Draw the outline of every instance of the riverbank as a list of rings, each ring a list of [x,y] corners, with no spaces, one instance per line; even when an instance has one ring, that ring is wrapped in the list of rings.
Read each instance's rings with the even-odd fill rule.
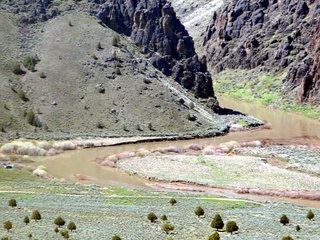
[[[318,200],[320,199],[320,178],[318,177],[320,173],[320,145],[272,145],[270,140],[264,147],[260,141],[246,142],[239,143],[234,141],[224,143],[217,145],[207,145],[203,146],[194,144],[190,144],[184,148],[174,146],[149,150],[144,149],[140,149],[134,152],[125,152],[98,158],[94,160],[104,166],[119,168],[129,175],[138,176],[151,181],[159,182],[180,182],[192,185],[200,185],[209,187],[230,189],[238,193],[247,193],[261,195],[296,198]]]

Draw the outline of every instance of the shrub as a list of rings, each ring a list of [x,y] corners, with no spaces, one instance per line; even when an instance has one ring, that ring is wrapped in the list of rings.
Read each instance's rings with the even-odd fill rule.
[[[32,233],[28,234],[28,238],[31,239],[32,238],[32,234],[30,234]]]
[[[101,121],[100,121],[96,124],[97,128],[101,129],[105,128],[105,124]]]
[[[127,127],[124,125],[123,126],[123,130],[127,132],[129,131]]]
[[[20,99],[24,101],[25,102],[29,100],[26,96],[24,91],[21,89],[20,88],[17,92]]]
[[[34,58],[32,56],[28,55],[24,58],[23,63],[23,64],[28,70],[33,71],[34,71],[34,69],[36,62]]]
[[[34,126],[35,124],[35,122],[36,118],[34,113],[32,110],[28,112],[26,118],[27,122],[31,125]]]
[[[54,230],[54,231],[56,234],[60,231],[59,230],[57,226]]]
[[[220,236],[217,231],[216,233],[215,231],[215,233],[209,236],[208,240],[220,240]]]
[[[298,231],[298,233],[301,229],[299,225],[296,226],[296,231]]]
[[[69,234],[67,230],[61,230],[60,232],[61,236],[65,238],[66,239],[68,239],[69,238]]]
[[[12,222],[11,221],[7,221],[3,223],[5,224],[3,225],[5,229],[9,232],[10,229],[12,229]]]
[[[169,223],[165,223],[162,227],[162,230],[167,234],[169,234],[169,232],[174,230],[174,226],[173,225]]]
[[[58,217],[54,220],[54,224],[58,226],[59,227],[63,226],[65,224],[65,220],[59,216],[60,217]]]
[[[11,207],[16,207],[17,205],[16,200],[14,199],[10,199],[8,205]]]
[[[118,235],[114,235],[116,236],[113,236],[112,240],[121,240],[121,239]]]
[[[195,107],[193,102],[191,102],[190,101],[189,108],[193,110],[194,108]]]
[[[169,202],[172,206],[176,204],[178,202],[173,198],[171,198]]]
[[[287,237],[283,237],[282,240],[292,240],[294,239],[290,236],[285,236]]]
[[[217,230],[219,229],[223,229],[224,225],[224,223],[220,215],[218,214],[216,214],[212,222],[211,221],[211,226],[212,228],[216,228]]]
[[[26,225],[30,222],[28,215],[27,217],[26,215],[23,221]]]
[[[21,66],[20,63],[16,62],[13,62],[10,67],[11,72],[18,75],[18,74],[22,74],[24,73],[22,69],[21,70]]]
[[[149,123],[148,126],[148,128],[150,131],[154,129],[153,128],[152,123]]]
[[[310,220],[312,220],[314,217],[315,216],[313,212],[311,211],[313,210],[309,210],[307,214],[307,218]]]
[[[97,56],[94,54],[91,55],[91,56],[94,60],[98,60]]]
[[[70,19],[68,22],[68,26],[72,27],[73,25]]]
[[[34,210],[36,211],[33,211],[31,218],[33,220],[38,221],[36,220],[41,220],[41,215],[38,210]]]
[[[288,218],[284,213],[280,219],[280,224],[281,222],[284,226],[285,225],[289,223],[289,219]]]
[[[160,219],[163,221],[167,221],[167,216],[166,215],[162,215]]]
[[[150,213],[149,213],[147,217],[149,221],[150,220],[152,222],[154,222],[158,219],[156,215],[152,212]]]
[[[44,72],[40,72],[39,75],[40,78],[46,78],[46,76]]]
[[[229,221],[228,223],[227,221],[226,227],[226,231],[227,233],[231,233],[231,234],[236,231],[238,231],[238,227],[235,221]]]
[[[203,216],[204,215],[204,211],[202,207],[201,208],[200,206],[196,208],[195,213],[197,216],[198,217]]]
[[[118,46],[120,41],[120,37],[117,33],[116,35],[114,35],[111,41],[112,46]]]
[[[67,229],[71,231],[76,230],[76,226],[74,222],[70,222],[67,227]]]
[[[9,238],[7,237],[2,237],[1,240],[9,240]]]
[[[115,72],[117,75],[121,75],[121,72],[119,67],[117,67],[115,68]]]
[[[141,131],[142,131],[142,130],[139,124],[136,125],[136,130]]]
[[[99,41],[96,46],[97,51],[98,50],[101,50],[102,48],[101,43]]]

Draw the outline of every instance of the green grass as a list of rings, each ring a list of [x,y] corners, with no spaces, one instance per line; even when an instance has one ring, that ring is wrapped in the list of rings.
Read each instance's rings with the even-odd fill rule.
[[[12,169],[8,169],[0,168],[0,182],[42,182],[46,180],[42,180],[44,179],[32,175],[32,173],[25,171],[27,170]]]
[[[313,118],[320,118],[320,109],[318,106],[314,106],[308,103],[300,104],[296,100],[289,96],[283,97],[282,92],[283,84],[282,82],[287,72],[265,73],[254,74],[254,72],[246,70],[229,70],[220,73],[213,76],[213,86],[216,93],[226,95],[233,98],[240,99],[251,102],[255,102],[265,106],[270,106],[279,109],[297,113]]]

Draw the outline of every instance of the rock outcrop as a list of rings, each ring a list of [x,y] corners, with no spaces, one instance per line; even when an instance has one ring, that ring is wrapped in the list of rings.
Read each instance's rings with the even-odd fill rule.
[[[196,97],[205,98],[214,98],[214,94],[212,86],[212,80],[210,74],[207,70],[206,60],[205,56],[199,59],[194,48],[194,42],[178,19],[170,3],[165,0],[109,0],[100,6],[96,3],[92,3],[89,8],[90,12],[97,15],[99,19],[109,27],[118,32],[129,36],[135,45],[139,46],[141,52],[147,55],[153,65],[167,76],[171,76],[179,83],[187,89],[193,91]]]
[[[281,71],[286,70],[288,73],[284,83],[283,94],[295,93],[300,102],[308,101],[315,104],[320,102],[319,84],[319,19],[320,11],[319,2],[315,0],[255,0],[251,1],[243,0],[225,0],[224,5],[218,12],[215,12],[210,23],[204,35],[204,49],[208,60],[212,65],[215,72],[220,72],[226,69],[252,69],[260,66],[265,71]]]
[[[55,6],[53,5],[52,1],[48,0],[23,0],[17,1],[9,0],[5,0],[4,2],[10,11],[15,14],[19,14],[19,21],[22,23],[31,23],[42,22],[52,18],[55,17],[60,14],[60,13],[59,9]]]

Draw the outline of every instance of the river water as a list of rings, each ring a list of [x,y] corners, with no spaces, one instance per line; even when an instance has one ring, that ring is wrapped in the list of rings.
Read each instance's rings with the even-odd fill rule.
[[[225,136],[212,138],[174,141],[152,142],[148,143],[130,144],[70,151],[51,157],[46,157],[42,159],[42,163],[47,169],[49,173],[57,178],[63,178],[71,182],[76,182],[75,174],[82,174],[87,176],[87,180],[80,182],[86,184],[96,184],[106,186],[122,186],[132,188],[153,189],[146,181],[134,176],[129,176],[116,169],[107,168],[94,163],[92,160],[98,157],[119,153],[126,151],[134,151],[141,148],[150,149],[175,145],[176,146],[183,147],[192,143],[196,143],[201,145],[208,144],[215,144],[232,140],[239,141],[246,141],[266,139],[278,139],[310,136],[315,137],[320,136],[320,122],[303,116],[278,110],[271,109],[263,107],[257,104],[249,103],[231,99],[220,96],[219,100],[221,107],[230,108],[248,114],[252,115],[262,120],[266,120],[272,124],[272,129],[256,130],[242,132],[230,133]],[[296,200],[298,203],[314,207],[320,208],[320,202]],[[263,199],[275,199],[268,197],[263,197]],[[253,199],[261,200],[260,196]],[[288,201],[288,199],[279,199],[281,200]]]

